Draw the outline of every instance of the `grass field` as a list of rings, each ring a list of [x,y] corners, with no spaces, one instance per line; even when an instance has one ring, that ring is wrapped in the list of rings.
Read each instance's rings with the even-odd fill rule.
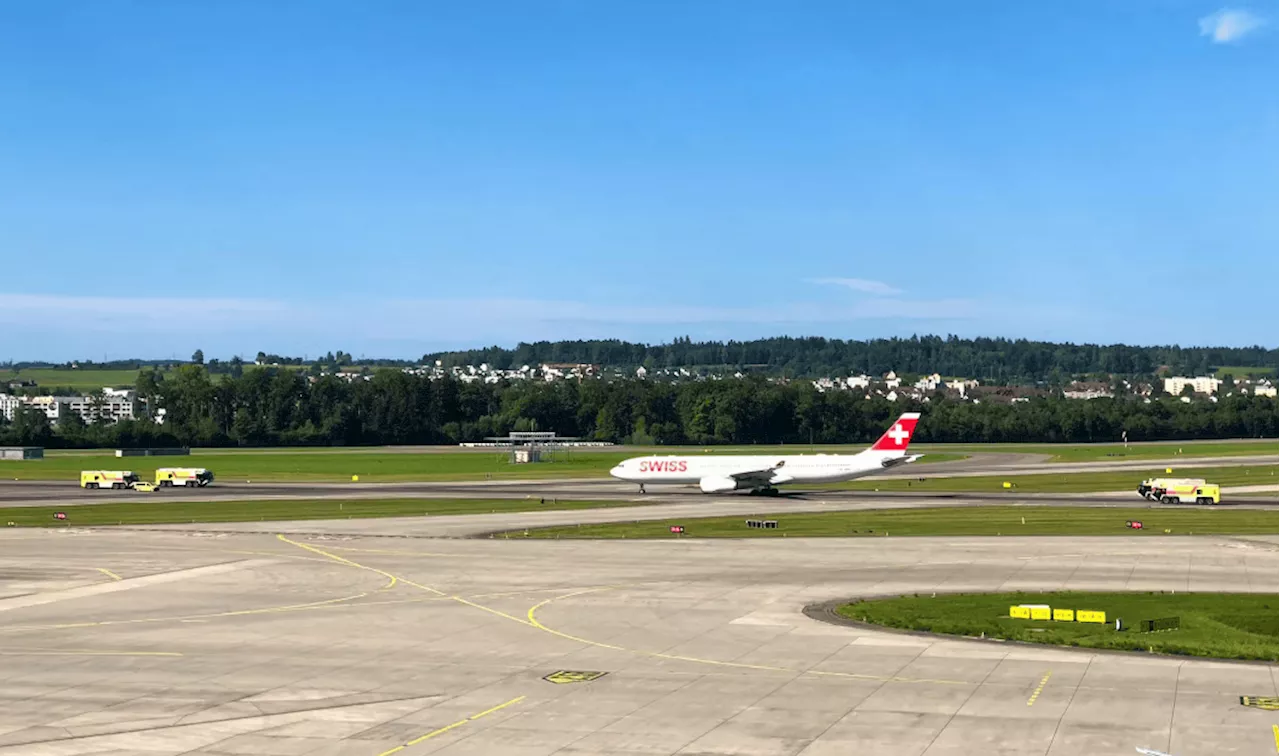
[[[105,387],[122,388],[132,388],[135,384],[140,370],[116,370],[29,368],[17,372],[7,369],[0,369],[0,382],[6,382],[17,380],[33,380],[41,387],[69,387],[78,391],[88,392]]]
[[[300,451],[270,451],[257,453],[197,450],[188,456],[116,458],[113,453],[51,453],[41,461],[0,461],[0,480],[59,480],[78,481],[80,471],[86,469],[131,470],[146,478],[152,478],[157,467],[201,467],[212,470],[218,479],[229,481],[342,481],[358,475],[363,482],[426,481],[439,480],[605,477],[613,466],[624,459],[635,456],[635,452],[576,452],[562,460],[529,465],[510,464],[508,454],[496,451],[474,451],[454,453],[373,452],[327,453]],[[939,455],[929,461],[944,461],[965,458],[961,455]]]
[[[918,595],[860,601],[840,607],[836,613],[850,619],[901,629],[970,636],[1102,649],[1126,650],[1230,659],[1277,660],[1278,603],[1276,594],[1144,593],[1097,593],[1057,592],[1047,593],[961,594],[930,597]],[[1108,621],[1121,617],[1128,630],[1115,631],[1114,625],[1010,619],[1008,607],[1024,603],[1047,604],[1051,607],[1105,611]],[[1140,620],[1179,617],[1181,626],[1176,630],[1145,633],[1137,631]]]
[[[1226,510],[1020,506],[995,506],[987,507],[945,507],[813,513],[783,511],[771,514],[576,525],[528,529],[529,538],[633,539],[712,538],[855,537],[962,535],[966,536],[1125,535],[1149,536],[1176,535],[1275,534],[1280,527],[1280,512],[1264,510]],[[746,519],[777,520],[777,529],[749,528]],[[1140,531],[1126,527],[1126,521],[1140,520],[1144,527]],[[677,525],[685,528],[683,535],[672,534],[670,528]],[[524,538],[525,530],[511,532]]]
[[[134,492],[128,500],[68,507],[50,506],[10,507],[0,508],[0,523],[14,523],[15,527],[60,527],[178,523],[201,523],[302,520],[454,515],[499,512],[547,511],[632,506],[633,502],[560,500],[542,504],[536,499],[390,499],[386,500],[248,501],[195,502]],[[67,520],[55,520],[53,514],[60,511],[67,514]]]
[[[871,478],[821,486],[843,490],[863,490],[933,492],[1004,492],[1004,482],[1012,483],[1011,493],[1077,493],[1133,490],[1137,499],[1136,484],[1147,478],[1169,476],[1165,471],[1172,468],[1175,477],[1201,478],[1224,487],[1275,484],[1280,480],[1277,476],[1278,465],[1256,466],[1190,467],[1155,467],[1144,470],[1124,470],[1104,472],[930,478],[925,470],[914,480],[875,480]],[[1225,494],[1223,499],[1229,499],[1231,494]]]
[[[642,448],[616,447],[598,450],[576,450],[560,461],[529,465],[512,465],[502,451],[464,449],[457,447],[418,447],[393,451],[386,447],[233,449],[194,449],[189,457],[116,458],[113,452],[101,450],[49,450],[41,461],[0,461],[0,479],[39,480],[76,480],[81,469],[129,469],[150,477],[157,466],[207,467],[223,480],[292,481],[341,481],[358,474],[362,481],[376,482],[522,478],[606,477],[609,469],[623,459],[649,453],[662,455],[808,453],[812,451],[854,453],[866,446],[838,447],[779,446]],[[1113,457],[1115,446],[975,445],[920,445],[919,451],[927,455],[914,465],[927,470],[928,464],[965,459],[976,452],[1057,454],[1061,461],[1176,458],[1180,448],[1185,456],[1221,456],[1277,453],[1276,441],[1167,445],[1131,446],[1129,457]],[[1130,488],[1140,476],[1116,489]],[[1045,490],[1108,490],[1087,488]]]
[[[190,456],[118,458],[111,454],[52,456],[40,461],[0,461],[0,479],[64,479],[77,482],[82,469],[132,470],[145,478],[153,477],[156,467],[202,467],[214,471],[217,481],[342,481],[359,474],[361,482],[422,481],[499,478],[587,477],[607,475],[609,469],[625,456],[620,454],[576,454],[568,460],[530,465],[513,465],[502,453],[482,452],[453,454],[373,453],[340,454],[286,453],[254,454],[193,451]]]
[[[1223,375],[1229,374],[1236,378],[1240,378],[1257,375],[1264,376],[1276,372],[1276,367],[1253,367],[1231,366],[1224,366],[1216,369],[1215,376],[1221,377]]]
[[[1175,459],[1180,456],[1191,457],[1240,456],[1269,454],[1274,455],[1280,453],[1280,442],[1275,439],[1219,442],[1194,441],[1141,444],[1131,444],[1127,448],[1122,444],[1072,445],[1028,444],[918,444],[920,451],[935,449],[956,453],[986,452],[991,453],[1019,453],[1048,455],[1051,462],[1118,461],[1152,459]],[[917,444],[911,444],[912,452],[917,451]]]

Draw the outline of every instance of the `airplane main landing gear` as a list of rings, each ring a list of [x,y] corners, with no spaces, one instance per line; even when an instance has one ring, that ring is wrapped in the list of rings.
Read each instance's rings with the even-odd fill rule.
[[[639,483],[639,493],[643,494],[646,493],[645,486],[642,482],[640,485]]]
[[[753,489],[750,493],[751,495],[774,496],[778,496],[780,493],[779,489],[771,486],[767,487]]]

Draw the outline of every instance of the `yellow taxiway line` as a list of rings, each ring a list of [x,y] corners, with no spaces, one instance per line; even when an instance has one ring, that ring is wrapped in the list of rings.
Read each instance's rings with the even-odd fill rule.
[[[513,705],[517,704],[524,700],[526,696],[519,696],[496,706],[427,733],[403,744],[382,752],[379,756],[389,756],[409,747],[438,736]]]
[[[1029,707],[1034,704],[1051,677],[1052,672],[1050,669],[1043,677],[1025,704]]]

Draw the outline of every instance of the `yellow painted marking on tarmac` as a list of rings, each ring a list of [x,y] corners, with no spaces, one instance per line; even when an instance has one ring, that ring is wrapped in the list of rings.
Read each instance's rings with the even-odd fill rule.
[[[542,601],[529,609],[525,619],[479,604],[457,595],[451,595],[438,589],[399,576],[400,582],[518,623],[527,625],[553,635],[595,647],[665,659],[732,668],[799,674],[879,681],[944,684],[955,685],[974,685],[975,683],[963,681],[867,675],[830,671],[800,670],[783,667],[717,660],[661,653],[628,648],[596,641],[568,634],[542,624],[536,617],[537,610],[553,602],[589,593],[615,589],[620,586],[607,586],[577,590]],[[396,577],[381,569],[367,566],[316,547],[291,540],[282,534],[277,534],[278,539],[315,553],[328,556],[336,561],[356,568],[368,570],[390,577]]]
[[[1273,724],[1273,734],[1275,738],[1277,753],[1280,753],[1280,725]]]
[[[427,733],[403,744],[382,752],[379,756],[389,756],[409,747],[420,743],[443,734],[464,725],[521,702],[527,697],[520,696],[506,702],[438,729]]]
[[[396,576],[381,569],[367,566],[341,556],[310,545],[291,540],[279,533],[276,537],[282,541],[330,558],[353,567],[374,572],[441,597],[445,597],[459,603],[523,624],[528,624],[525,620],[506,613],[471,601],[461,596],[453,595],[435,588],[401,577]]]
[[[571,635],[546,626],[537,619],[538,610],[557,601],[595,592],[613,590],[612,586],[571,592],[562,596],[554,596],[529,608],[529,623],[544,632],[601,649],[608,649],[675,661],[688,661],[695,664],[706,664],[714,666],[729,666],[734,669],[757,669],[766,672],[780,672],[794,674],[811,674],[820,677],[834,677],[850,679],[865,679],[880,682],[923,683],[949,684],[947,686],[971,686],[976,683],[939,679],[909,678],[846,672],[830,672],[814,669],[794,669],[766,664],[747,664],[740,661],[726,661],[673,654],[664,654],[658,651],[646,651],[616,646]]]
[[[1034,704],[1051,677],[1052,672],[1050,669],[1043,677],[1031,695],[1026,704],[1029,707]]]
[[[277,538],[281,541],[360,569],[368,570],[386,577],[389,581],[387,585],[383,587],[383,590],[393,587],[400,580],[394,575],[382,570],[365,566],[335,554],[330,553],[310,545],[294,541],[278,533]]]
[[[118,581],[123,579],[117,574],[108,569],[99,567],[95,569],[113,580]]]

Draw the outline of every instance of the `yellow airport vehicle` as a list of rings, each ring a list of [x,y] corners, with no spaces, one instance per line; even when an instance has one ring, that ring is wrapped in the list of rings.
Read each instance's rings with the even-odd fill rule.
[[[1166,489],[1171,486],[1186,485],[1198,486],[1206,484],[1206,479],[1190,478],[1154,478],[1143,481],[1136,491],[1145,498],[1154,501],[1160,501]]]
[[[156,471],[155,484],[160,487],[183,486],[189,487],[206,486],[214,480],[214,474],[209,470],[202,468],[161,468]]]
[[[1160,498],[1161,502],[1167,504],[1189,503],[1193,502],[1200,505],[1215,505],[1220,503],[1220,486],[1201,482],[1172,485],[1164,488]]]
[[[133,487],[135,491],[146,492],[154,492],[159,488],[153,483],[146,481],[137,481]]]
[[[119,489],[132,488],[139,480],[139,476],[130,471],[114,471],[95,470],[91,471],[82,471],[80,477],[80,487],[88,489],[110,488]]]

